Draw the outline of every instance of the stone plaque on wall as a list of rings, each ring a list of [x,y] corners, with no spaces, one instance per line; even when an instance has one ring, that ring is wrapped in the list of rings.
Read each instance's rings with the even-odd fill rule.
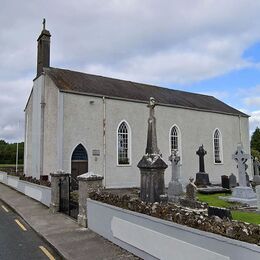
[[[100,156],[100,150],[95,149],[93,150],[92,151],[92,155],[95,156]]]

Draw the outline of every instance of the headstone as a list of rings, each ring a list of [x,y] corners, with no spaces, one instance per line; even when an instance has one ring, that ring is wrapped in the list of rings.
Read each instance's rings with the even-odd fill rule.
[[[225,175],[222,175],[221,178],[222,187],[228,189],[230,188],[229,179],[229,177]]]
[[[137,166],[140,170],[141,178],[141,182],[140,197],[142,201],[154,203],[160,201],[160,196],[165,194],[165,190],[164,173],[165,169],[168,167],[162,158],[162,157],[157,146],[156,125],[156,119],[154,115],[155,99],[151,97],[148,106],[150,110],[150,115],[148,121],[148,126],[147,143],[146,150],[145,154],[139,162]]]
[[[257,199],[257,211],[260,212],[260,185],[257,185],[255,189],[256,189]]]
[[[193,182],[194,178],[189,178],[190,182],[186,187],[186,193],[185,198],[180,198],[180,200],[179,201],[182,206],[192,208],[202,208],[205,206],[201,204],[201,203],[196,200],[197,189],[196,185]]]
[[[221,219],[226,218],[230,219],[231,221],[232,219],[232,217],[230,209],[223,208],[210,206],[208,208],[208,215],[209,217],[213,216],[217,216],[221,218]]]
[[[182,185],[179,181],[180,173],[180,157],[178,152],[179,151],[175,149],[171,151],[173,152],[169,158],[170,162],[171,160],[172,168],[172,175],[171,180],[168,185],[168,197],[169,201],[178,202],[181,195],[182,195],[183,191]]]
[[[231,175],[229,177],[229,182],[230,188],[233,188],[237,186],[237,181],[236,177],[232,172]]]
[[[209,179],[209,175],[206,173],[205,172],[205,168],[204,157],[207,153],[208,152],[204,149],[203,145],[201,145],[196,153],[199,157],[199,171],[200,172],[196,173],[196,179],[195,184],[198,186],[202,185],[203,186],[210,185]]]
[[[259,162],[257,157],[256,156],[253,160],[253,166],[254,172],[253,181],[255,184],[256,185],[260,185],[260,175],[259,171],[260,167],[260,162]]]
[[[237,201],[243,203],[245,203],[251,205],[255,205],[256,203],[256,195],[251,187],[247,186],[246,168],[246,164],[247,160],[251,157],[249,154],[245,154],[243,150],[242,145],[238,145],[237,152],[236,150],[235,154],[231,157],[236,161],[239,174],[239,176],[238,183],[239,181],[239,186],[233,189],[231,198],[227,199],[230,201]]]
[[[186,187],[186,199],[193,201],[196,201],[196,197],[197,189],[196,185],[193,183],[194,179],[192,178],[188,179],[190,180],[190,182]]]

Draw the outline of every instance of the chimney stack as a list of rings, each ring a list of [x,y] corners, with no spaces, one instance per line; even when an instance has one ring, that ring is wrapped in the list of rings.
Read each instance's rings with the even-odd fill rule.
[[[51,35],[49,31],[45,29],[45,25],[46,21],[44,17],[43,22],[43,29],[40,35],[37,40],[38,41],[38,45],[37,64],[37,77],[41,75],[44,67],[49,67],[50,65],[50,39]]]

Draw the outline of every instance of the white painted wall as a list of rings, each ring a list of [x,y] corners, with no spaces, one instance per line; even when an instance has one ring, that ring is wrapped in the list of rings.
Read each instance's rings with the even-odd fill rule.
[[[30,197],[40,202],[49,207],[49,206],[51,202],[51,188],[49,187],[44,186],[32,183],[25,181],[19,180],[19,177],[9,175],[8,176],[6,172],[0,172],[0,183],[3,183],[15,189],[29,197]]]
[[[58,138],[59,134],[58,129],[58,108],[59,90],[53,82],[48,76],[45,76],[45,97],[44,120],[44,132],[43,167],[43,174],[48,175],[52,172],[56,171],[58,169],[62,169],[59,167],[58,154],[58,148],[59,150],[58,142]]]
[[[32,176],[32,101],[33,97],[34,96],[30,95],[25,112],[25,136],[24,155],[24,174],[27,176]]]
[[[40,177],[40,169],[41,151],[40,152],[41,143],[41,98],[43,83],[44,78],[45,77],[41,76],[35,80],[33,85],[32,98],[32,162],[32,169],[31,176],[36,177],[38,180]]]
[[[87,202],[87,210],[88,228],[123,248],[143,259],[151,260],[160,259],[170,259],[187,260],[191,259],[198,260],[229,260],[235,260],[239,259],[244,260],[258,260],[260,255],[260,247],[256,245],[232,239],[219,235],[203,231],[169,221],[164,220],[143,214],[116,207],[111,205],[88,199]]]
[[[88,161],[89,171],[92,171],[97,174],[103,175],[103,102],[101,98],[90,97],[86,96],[64,93],[63,96],[63,102],[64,106],[63,115],[64,116],[63,123],[63,169],[67,172],[71,172],[71,157],[73,152],[77,145],[81,143],[85,148],[88,154]],[[100,150],[100,156],[92,156],[92,150]],[[89,103],[94,100],[93,104]]]

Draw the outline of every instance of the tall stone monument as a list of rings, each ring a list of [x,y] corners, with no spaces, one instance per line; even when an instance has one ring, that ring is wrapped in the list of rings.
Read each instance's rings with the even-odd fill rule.
[[[160,195],[163,195],[165,193],[164,170],[168,167],[160,155],[159,150],[157,146],[156,125],[156,119],[154,115],[155,99],[151,97],[148,106],[150,110],[150,115],[148,120],[148,124],[147,143],[145,154],[140,161],[137,166],[140,170],[141,178],[141,189],[140,194],[141,200],[147,202],[151,202],[151,203],[160,201]]]
[[[257,157],[256,157],[254,158],[253,159],[253,166],[254,174],[253,181],[256,185],[260,185],[260,177],[259,172],[260,166],[260,162],[259,162]]]
[[[201,145],[196,153],[199,157],[199,171],[200,172],[196,173],[196,179],[195,184],[198,186],[203,186],[210,185],[209,179],[209,175],[205,172],[205,168],[204,157],[207,153],[208,152],[204,149],[203,145]]]
[[[171,180],[168,185],[168,197],[169,201],[176,202],[178,202],[180,197],[183,193],[183,190],[182,185],[179,181],[180,175],[180,157],[178,151],[179,150],[173,149],[171,155],[169,158],[170,162],[171,160],[172,168],[172,175]]]
[[[237,201],[243,203],[245,203],[251,205],[255,205],[256,203],[256,195],[251,187],[247,186],[246,173],[246,161],[252,157],[248,154],[245,154],[243,150],[242,145],[238,145],[237,150],[233,155],[232,158],[236,161],[238,170],[238,180],[239,186],[238,186],[233,189],[231,198],[229,198],[229,201]]]

